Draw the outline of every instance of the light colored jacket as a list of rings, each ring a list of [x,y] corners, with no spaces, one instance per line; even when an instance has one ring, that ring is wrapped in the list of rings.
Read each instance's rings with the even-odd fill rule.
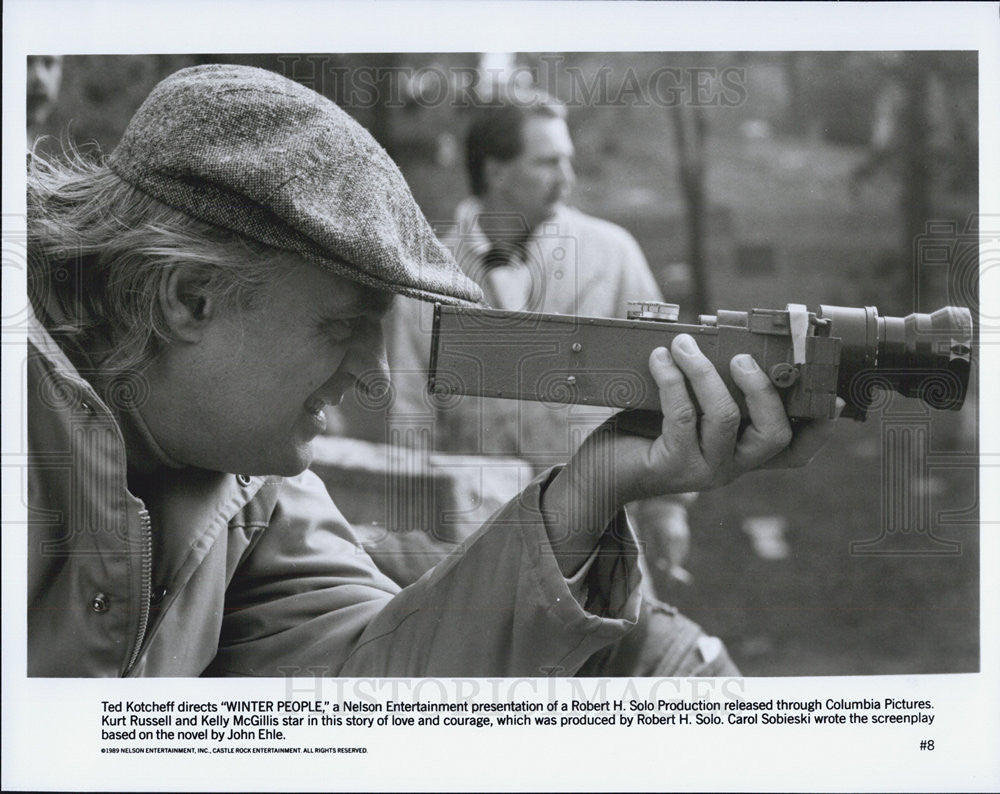
[[[640,601],[634,539],[622,513],[609,530],[585,579],[585,594],[578,602],[558,568],[539,511],[539,496],[549,475],[543,475],[466,542],[460,550],[403,591],[381,572],[356,540],[319,479],[310,472],[289,479],[246,477],[185,468],[166,472],[154,499],[145,504],[128,492],[124,441],[113,413],[37,322],[29,337],[28,380],[29,489],[28,556],[28,674],[34,676],[196,676],[200,675],[451,676],[529,676],[571,674],[596,650],[622,637],[636,622]]]
[[[661,292],[636,241],[624,228],[566,206],[532,232],[520,256],[514,256],[509,266],[488,269],[482,264],[492,245],[478,223],[482,205],[470,197],[458,206],[454,223],[443,229],[442,239],[464,272],[479,283],[489,306],[504,310],[625,318],[629,300],[662,301]],[[566,460],[575,451],[584,437],[616,411],[598,406],[522,402],[465,396],[452,398],[446,411],[436,411],[427,395],[426,382],[432,339],[433,313],[430,304],[408,299],[397,300],[387,320],[386,343],[394,387],[393,416],[398,420],[433,416],[436,450],[477,455],[515,455],[529,461],[537,471]]]
[[[484,261],[493,245],[478,222],[484,208],[476,198],[463,199],[442,238],[463,271],[483,288],[485,302],[497,309],[588,316],[625,318],[630,300],[659,301],[663,297],[637,241],[623,228],[565,205],[535,230],[507,266],[488,268]],[[438,410],[425,388],[432,342],[433,312],[429,303],[400,298],[387,318],[386,342],[395,395],[390,421],[402,427],[424,426],[433,434],[435,450],[480,456],[513,455],[524,459],[538,472],[569,459],[586,436],[616,411],[593,405],[568,405],[467,396],[449,397],[447,410]],[[681,566],[687,553],[689,532],[686,508],[694,494],[651,497],[629,506],[631,522],[644,543],[650,592],[664,599],[673,595],[674,579],[688,576]],[[363,416],[351,424],[368,427],[386,425],[382,417]]]

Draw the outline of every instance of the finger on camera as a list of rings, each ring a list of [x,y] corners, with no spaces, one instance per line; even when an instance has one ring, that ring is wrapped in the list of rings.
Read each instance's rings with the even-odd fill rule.
[[[670,352],[663,346],[652,351],[649,358],[650,371],[659,389],[659,396],[661,411],[663,415],[663,434],[668,441],[691,442],[696,437],[697,423],[697,411],[688,392],[684,374],[678,367]]]
[[[742,354],[734,357],[730,363],[730,370],[734,381],[743,393],[749,417],[753,425],[763,432],[772,432],[785,433],[788,429],[787,415],[780,395],[768,377],[750,355]],[[790,437],[785,439],[786,444],[790,441]]]
[[[792,440],[792,431],[780,396],[766,375],[749,355],[743,354],[733,358],[730,364],[732,378],[744,394],[750,423],[742,434],[737,452],[738,462],[745,467],[759,466],[786,448]]]
[[[793,439],[790,445],[766,464],[766,468],[798,468],[810,463],[832,436],[836,429],[836,421],[847,404],[839,396],[836,400],[834,419],[816,419],[797,422],[793,429]]]
[[[824,419],[803,421],[796,427],[793,440],[787,447],[769,459],[762,467],[767,468],[800,468],[810,463],[834,432],[834,420]]]
[[[679,366],[687,377],[702,412],[700,427],[700,444],[703,456],[710,465],[715,465],[730,459],[733,453],[741,421],[739,408],[714,364],[700,350],[692,336],[680,333],[673,341],[671,349]]]
[[[687,334],[678,334],[672,343],[671,350],[678,365],[687,377],[702,413],[701,426],[702,441],[716,445],[728,457],[731,453],[740,425],[740,410],[715,366],[701,351],[693,337]]]

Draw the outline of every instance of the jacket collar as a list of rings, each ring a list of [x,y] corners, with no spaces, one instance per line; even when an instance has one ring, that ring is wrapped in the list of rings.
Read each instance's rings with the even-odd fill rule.
[[[157,540],[157,568],[168,578],[184,577],[184,571],[197,564],[228,521],[252,500],[268,479],[264,477],[248,477],[187,467],[164,467],[158,476],[156,492],[146,505],[153,519]],[[87,379],[79,372],[34,314],[30,314],[28,320],[28,340],[45,360],[51,376],[73,385],[74,391],[90,404],[95,413],[113,422],[118,431],[122,452],[118,460],[127,461],[119,421]],[[126,473],[123,469],[114,481],[126,482]]]
[[[479,264],[492,247],[492,242],[481,227],[479,220],[484,211],[482,203],[476,196],[468,196],[461,201],[455,211],[455,218],[460,244],[460,251],[456,252],[456,257],[460,265],[467,275],[475,276],[480,272]],[[544,236],[543,231],[551,228],[561,233],[564,227],[570,220],[576,210],[566,205],[561,205],[554,215],[532,231],[526,240],[530,242],[539,241]]]

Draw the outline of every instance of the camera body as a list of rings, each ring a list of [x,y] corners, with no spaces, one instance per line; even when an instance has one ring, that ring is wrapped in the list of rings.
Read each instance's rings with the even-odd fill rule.
[[[844,415],[864,420],[876,389],[885,388],[920,399],[933,408],[958,410],[963,404],[968,384],[973,334],[971,315],[966,308],[946,307],[930,314],[912,314],[904,318],[880,317],[875,307],[820,306],[815,313],[796,303],[781,310],[718,311],[715,315],[700,315],[697,324],[677,323],[677,305],[634,301],[626,319],[499,311],[490,309],[435,306],[432,350],[428,387],[433,394],[448,396],[458,394],[549,402],[607,406],[629,410],[659,411],[658,389],[648,370],[648,356],[655,347],[668,346],[676,334],[691,334],[718,371],[745,413],[742,395],[729,374],[729,361],[737,354],[750,353],[780,392],[790,419],[830,418],[835,416],[836,397],[846,400]]]

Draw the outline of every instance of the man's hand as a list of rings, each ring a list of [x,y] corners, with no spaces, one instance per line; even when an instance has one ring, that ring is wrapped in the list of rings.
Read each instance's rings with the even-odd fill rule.
[[[749,424],[742,423],[740,410],[712,363],[701,353],[690,334],[675,336],[670,349],[658,348],[649,356],[650,371],[659,388],[663,418],[661,435],[653,441],[639,436],[615,434],[606,426],[591,435],[547,489],[542,499],[550,538],[564,572],[571,573],[579,567],[580,557],[590,550],[617,510],[629,501],[662,494],[708,490],[724,485],[744,473],[761,467],[805,465],[832,433],[832,419],[803,423],[793,432],[780,397],[770,380],[748,354],[733,357],[730,374],[746,400]]]
[[[629,437],[616,439],[615,466],[619,498],[626,500],[663,493],[709,490],[724,485],[744,473],[765,465],[793,466],[806,464],[833,432],[832,420],[802,423],[794,434],[778,392],[749,354],[735,356],[730,363],[732,378],[744,394],[750,423],[743,426],[739,409],[711,361],[701,353],[692,337],[684,333],[673,340],[670,351],[658,347],[649,358],[650,370],[660,390],[660,404],[663,417],[661,436],[653,441]],[[692,400],[684,381],[689,382],[698,404]]]

